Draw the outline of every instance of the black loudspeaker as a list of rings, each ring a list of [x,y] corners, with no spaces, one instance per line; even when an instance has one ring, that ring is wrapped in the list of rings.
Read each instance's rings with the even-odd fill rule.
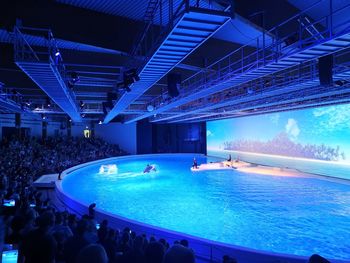
[[[168,74],[167,78],[168,86],[168,92],[171,97],[177,97],[179,94],[178,88],[179,90],[181,83],[181,75],[179,74]]]
[[[328,86],[332,85],[333,81],[333,75],[332,77],[333,71],[333,54],[325,56],[319,58],[318,63],[319,73],[319,77],[320,85],[324,86]]]

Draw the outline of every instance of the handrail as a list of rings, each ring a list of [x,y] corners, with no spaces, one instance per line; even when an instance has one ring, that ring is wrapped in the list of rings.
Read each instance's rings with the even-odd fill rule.
[[[155,11],[154,11],[152,20],[148,21],[147,22],[132,48],[130,54],[134,56],[142,52],[142,48],[145,46],[146,51],[140,55],[144,58],[137,62],[139,68],[147,63],[150,57],[159,46],[164,38],[184,12],[188,12],[190,5],[190,0],[172,1],[174,0],[159,0],[157,5]],[[168,15],[166,23],[163,24],[163,16],[165,15],[165,11],[168,11]],[[131,60],[126,66],[126,68],[130,68],[133,62]],[[200,2],[205,3],[205,1],[197,1],[198,7],[199,7]],[[151,42],[150,48],[147,48],[148,44],[150,44],[146,42]],[[147,38],[151,35],[151,41]],[[209,8],[204,7],[205,10]]]
[[[20,39],[25,42],[26,45],[32,53],[37,60],[40,61],[39,57],[37,55],[24,36],[17,26],[16,25],[14,29],[15,33],[15,51],[16,59],[19,51],[20,53],[19,47],[20,43]],[[21,48],[22,52],[24,52],[25,45],[23,44],[22,43]],[[21,58],[24,58],[24,55],[22,54],[23,57]]]
[[[63,81],[65,90],[76,105],[76,97],[73,91],[69,89],[67,84],[68,80],[66,68],[63,62],[62,56],[59,52],[57,41],[54,37],[52,31],[49,29],[36,28],[28,27],[22,27],[15,26],[14,30],[15,36],[15,60],[24,60],[29,59],[25,55],[26,53],[25,48],[29,49],[30,54],[39,62],[44,59],[44,61],[50,64],[57,72],[54,74],[58,73],[60,81]],[[44,32],[48,35],[44,38],[47,42],[47,52],[36,51],[31,47],[26,38],[24,34],[20,30],[25,30],[38,32],[42,33]],[[40,57],[38,55],[44,55]]]
[[[185,112],[186,111],[197,111],[203,109],[202,112],[206,110],[208,105],[207,99],[214,103],[211,108],[213,109],[230,106],[229,103],[233,104],[235,101],[246,98],[251,95],[247,94],[248,88],[253,89],[256,96],[262,92],[272,92],[280,90],[289,86],[292,84],[297,84],[315,80],[318,76],[317,61],[313,60],[305,63],[268,76],[252,80],[225,90],[225,92],[217,92],[206,97],[198,99],[180,106],[178,110]],[[347,62],[337,61],[340,59],[350,55],[350,49],[346,49],[346,50],[336,53],[334,57],[334,61],[335,65],[333,69],[334,73],[341,73],[349,70],[349,63]],[[176,119],[176,116],[166,117],[159,116],[152,119],[156,122],[171,119]],[[153,100],[153,104],[158,103],[159,96]],[[197,86],[198,82],[192,85]],[[256,89],[258,86],[258,92]],[[179,118],[182,118],[180,114]],[[209,105],[209,110],[211,106]]]
[[[265,31],[260,35],[246,44],[234,50],[205,68],[195,73],[182,82],[182,87],[180,91],[180,95],[177,99],[185,97],[197,90],[200,90],[204,85],[215,84],[221,81],[249,71],[255,69],[272,62],[277,61],[281,58],[286,57],[295,52],[296,49],[301,49],[314,43],[320,41],[313,38],[315,36],[304,36],[305,29],[301,26],[301,22],[299,18],[299,27],[296,41],[296,44],[286,44],[285,41],[296,34],[293,32],[283,36],[278,35],[282,26],[284,26],[305,14],[311,9],[326,0],[319,0],[304,10],[295,15],[266,32]],[[327,14],[317,20],[312,22],[313,26],[318,25],[322,26],[322,23],[328,22],[328,18],[336,13],[343,11],[350,7],[350,3],[335,10],[330,10],[330,14]],[[337,28],[343,26],[343,24],[333,25],[327,23],[327,27],[320,32],[326,36],[325,42],[330,36],[325,33],[332,32]],[[263,41],[263,46],[260,45],[260,40],[267,34],[274,36],[268,46]],[[157,101],[165,102],[161,99],[167,94],[165,92],[153,100],[153,105]],[[250,44],[256,42],[257,47],[254,51],[250,51],[251,47]],[[165,103],[173,101],[172,98]],[[249,54],[245,54],[248,50]],[[195,91],[192,87],[196,87]],[[159,104],[153,106],[161,106]],[[327,0],[332,2],[334,0]]]

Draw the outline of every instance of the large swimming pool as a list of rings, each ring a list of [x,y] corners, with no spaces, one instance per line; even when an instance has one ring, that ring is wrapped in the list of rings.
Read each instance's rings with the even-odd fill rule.
[[[144,223],[216,241],[267,251],[307,256],[317,252],[329,258],[350,259],[350,184],[314,176],[285,177],[243,173],[235,170],[200,172],[191,172],[192,156],[188,155],[164,156],[138,156],[134,158],[109,160],[102,163],[89,165],[73,172],[63,179],[62,188],[68,195],[81,202],[87,204],[95,202],[99,208],[105,211]],[[117,172],[112,174],[100,173],[101,164],[117,164]],[[156,165],[157,171],[144,175],[142,171],[148,163]],[[213,161],[200,156],[199,163]]]

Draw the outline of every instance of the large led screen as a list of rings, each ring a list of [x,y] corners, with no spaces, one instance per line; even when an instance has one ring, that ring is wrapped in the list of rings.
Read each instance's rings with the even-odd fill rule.
[[[252,163],[297,169],[306,172],[346,178],[350,179],[350,105],[341,105],[293,111],[214,121],[207,122],[207,151],[209,156],[213,156],[227,158],[230,153],[233,158],[237,158]]]

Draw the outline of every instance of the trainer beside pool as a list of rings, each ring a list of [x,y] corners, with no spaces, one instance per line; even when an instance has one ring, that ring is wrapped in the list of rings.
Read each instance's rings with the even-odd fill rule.
[[[198,166],[198,164],[196,158],[194,158],[193,161],[192,169],[199,169]]]

